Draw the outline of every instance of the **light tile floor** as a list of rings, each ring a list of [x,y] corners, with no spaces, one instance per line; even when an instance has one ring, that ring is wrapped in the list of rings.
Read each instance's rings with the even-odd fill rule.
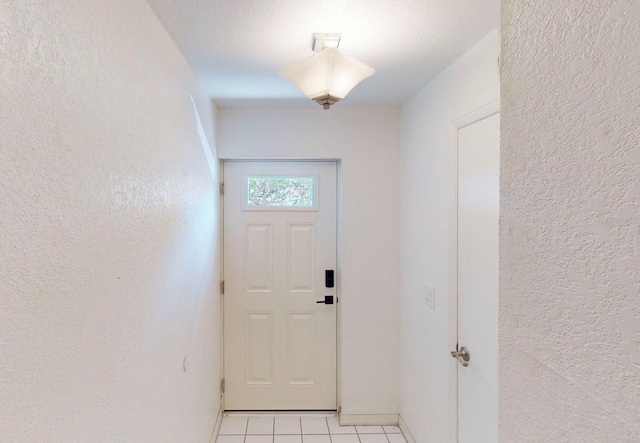
[[[407,443],[399,428],[395,426],[340,426],[336,416],[329,416],[259,415],[233,415],[224,416],[216,443]]]

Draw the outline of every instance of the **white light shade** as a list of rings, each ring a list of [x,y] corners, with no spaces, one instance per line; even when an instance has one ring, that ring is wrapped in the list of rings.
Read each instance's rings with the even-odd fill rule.
[[[374,74],[374,69],[354,59],[343,54],[335,48],[327,48],[306,59],[283,68],[280,72],[280,76],[296,85],[311,99],[320,103],[319,99],[330,97],[334,103],[343,98],[359,83],[366,78]]]

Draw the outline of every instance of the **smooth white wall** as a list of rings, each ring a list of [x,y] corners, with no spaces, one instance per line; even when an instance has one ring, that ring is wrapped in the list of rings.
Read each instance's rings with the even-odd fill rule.
[[[399,249],[399,109],[383,108],[373,109],[341,108],[337,105],[330,110],[316,109],[219,109],[219,158],[320,158],[341,159],[341,241],[339,282],[340,286],[340,308],[341,366],[340,371],[342,415],[363,414],[398,414],[398,369]]]
[[[640,442],[640,2],[545,0],[535,2],[503,1],[503,115],[501,171],[500,364],[501,442]]]
[[[220,319],[218,285],[218,225],[216,165],[209,145],[214,141],[212,106],[196,82],[191,70],[144,0],[1,1],[0,11],[0,442],[209,442],[220,403]],[[189,354],[188,372],[183,371],[183,356]]]
[[[451,167],[452,139],[452,121],[500,97],[498,67],[499,41],[498,31],[494,30],[418,93],[401,108],[402,233],[401,240],[402,247],[400,355],[400,389],[401,415],[416,441],[421,443],[449,441],[450,406],[449,401],[451,359],[449,345],[450,317],[449,303]],[[435,311],[423,304],[423,286],[426,284],[435,288]]]

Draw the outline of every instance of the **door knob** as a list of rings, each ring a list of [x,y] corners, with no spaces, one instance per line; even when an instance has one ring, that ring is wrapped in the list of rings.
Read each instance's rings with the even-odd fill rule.
[[[322,304],[334,304],[333,296],[332,295],[328,295],[324,297],[324,300],[318,301],[315,303]]]
[[[451,354],[452,357],[457,359],[460,364],[464,367],[468,367],[469,365],[470,358],[470,354],[467,348],[463,346],[457,351],[452,351]]]

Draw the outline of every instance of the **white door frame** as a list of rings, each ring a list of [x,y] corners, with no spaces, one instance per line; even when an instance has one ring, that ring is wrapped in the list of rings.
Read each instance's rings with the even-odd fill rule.
[[[498,98],[478,108],[455,119],[451,123],[452,145],[450,163],[450,231],[449,252],[450,258],[449,281],[449,350],[455,350],[458,342],[458,130],[494,115],[500,113],[500,99]],[[449,425],[450,431],[450,443],[458,443],[458,363],[456,359],[449,357],[450,361],[449,377],[450,395],[450,421]]]
[[[280,157],[226,157],[219,159],[220,182],[224,184],[224,163],[232,161],[259,162],[335,162],[337,179],[336,188],[337,195],[336,202],[336,256],[335,287],[337,300],[342,297],[341,279],[342,245],[342,161],[338,158],[302,158]],[[340,376],[341,360],[341,304],[338,300],[336,304],[336,390],[336,410],[340,415],[341,405],[341,380]],[[224,196],[221,196],[219,223],[220,229],[220,281],[224,281]],[[225,380],[224,343],[224,295],[221,294],[220,326],[221,338],[221,377]],[[225,394],[221,391],[221,410],[225,412]]]

